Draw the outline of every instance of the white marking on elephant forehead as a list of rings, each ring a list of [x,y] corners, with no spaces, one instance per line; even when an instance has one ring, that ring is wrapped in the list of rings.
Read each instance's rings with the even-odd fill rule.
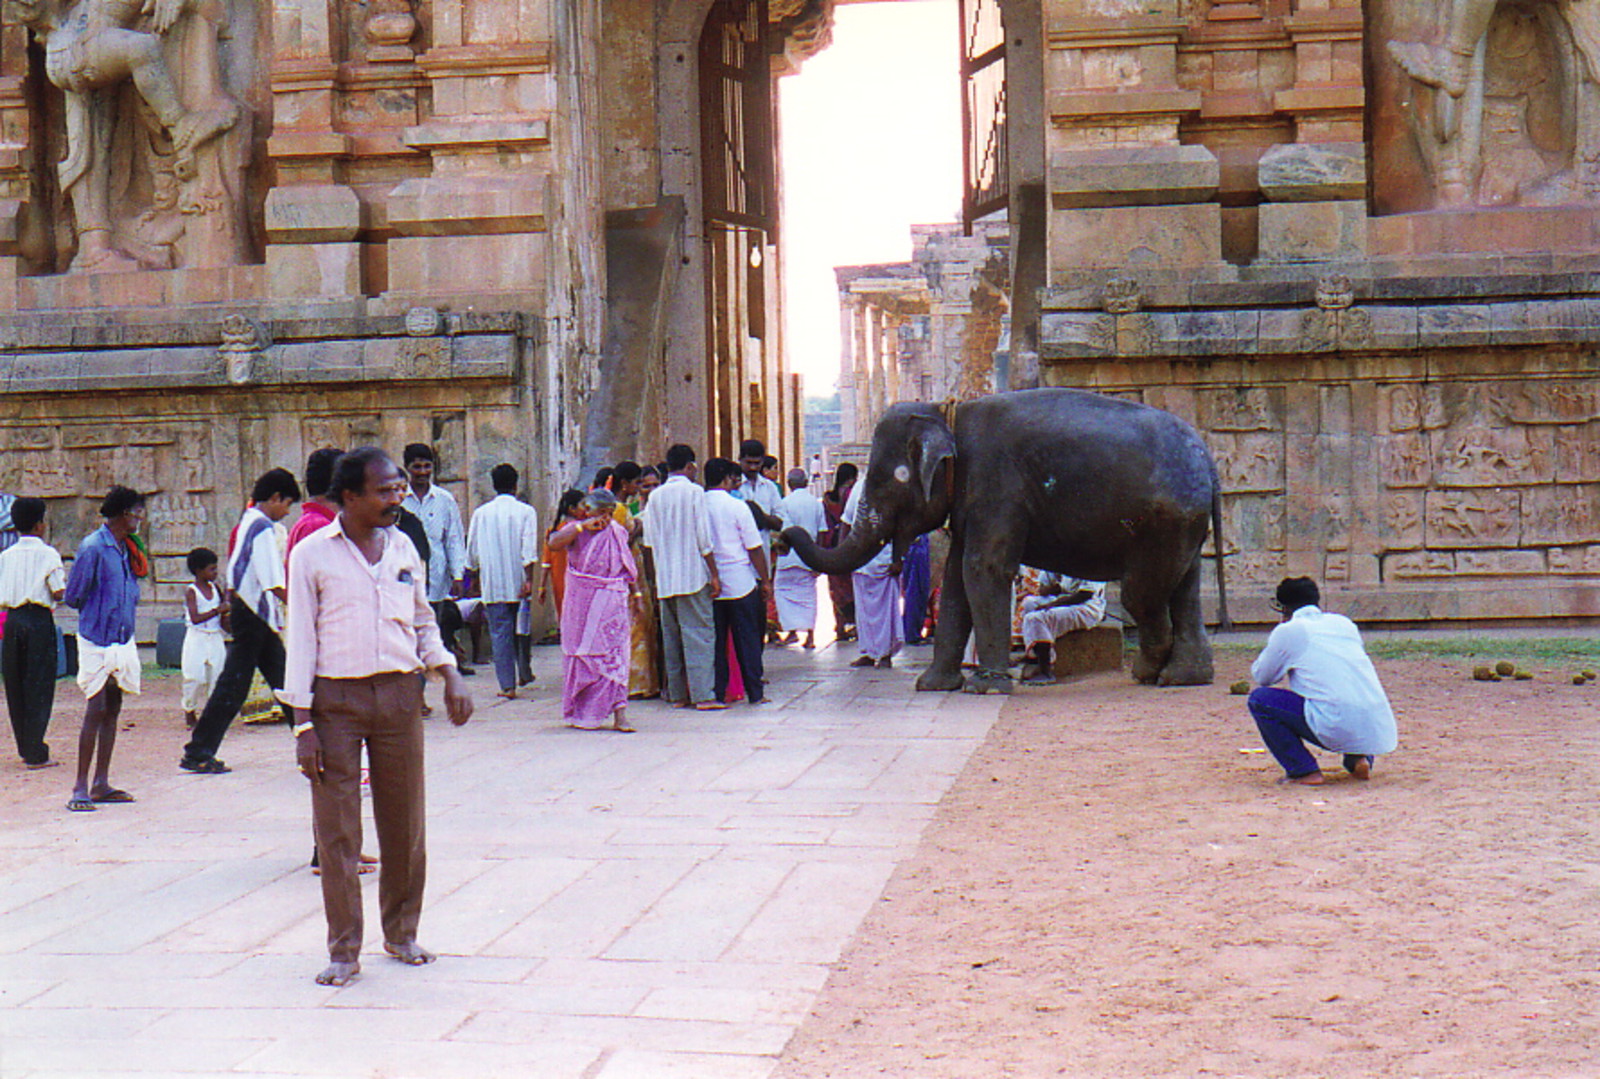
[[[895,468],[893,475],[896,481],[903,483],[909,482],[911,473],[907,465],[901,464]]]

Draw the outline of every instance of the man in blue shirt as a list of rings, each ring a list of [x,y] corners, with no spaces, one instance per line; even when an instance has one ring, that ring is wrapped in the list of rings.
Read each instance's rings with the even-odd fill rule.
[[[110,785],[108,774],[124,692],[140,694],[140,663],[134,636],[139,577],[148,572],[147,559],[131,540],[145,518],[145,496],[124,486],[113,486],[98,510],[105,523],[83,540],[73,561],[63,601],[79,611],[79,669],[77,680],[88,701],[80,736],[76,778],[68,809],[79,812],[96,810],[97,804],[133,802],[133,796]],[[89,781],[89,767],[99,747],[92,786]]]

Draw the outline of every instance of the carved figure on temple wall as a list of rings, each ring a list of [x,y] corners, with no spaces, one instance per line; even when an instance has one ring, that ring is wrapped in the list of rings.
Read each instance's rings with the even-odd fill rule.
[[[74,252],[70,272],[100,272],[234,264],[245,260],[247,249],[241,191],[249,150],[249,117],[224,86],[217,39],[225,30],[227,11],[220,0],[12,0],[19,19],[44,46],[48,81],[63,93],[63,130],[49,134],[62,153],[55,172],[61,195],[70,203]]]
[[[1455,0],[1436,9],[1415,1],[1398,5],[1401,33],[1425,37],[1428,15],[1438,14],[1437,41],[1402,38],[1387,42],[1387,55],[1412,81],[1412,106],[1408,111],[1416,145],[1434,185],[1435,204],[1441,207],[1557,205],[1600,198],[1600,12],[1595,4],[1557,0]]]

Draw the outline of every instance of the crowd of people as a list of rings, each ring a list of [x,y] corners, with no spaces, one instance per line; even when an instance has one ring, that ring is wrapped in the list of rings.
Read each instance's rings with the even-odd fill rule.
[[[801,527],[824,547],[837,546],[865,512],[856,467],[844,464],[820,498],[806,469],[790,470],[780,490],[776,462],[758,440],[746,440],[736,460],[714,456],[701,465],[690,445],[672,445],[658,465],[624,461],[600,470],[589,487],[564,491],[546,530],[520,493],[518,470],[500,463],[488,475],[494,494],[465,520],[454,496],[435,482],[436,452],[426,444],[407,445],[399,465],[376,447],[312,452],[300,479],[277,467],[259,476],[223,554],[199,546],[186,557],[182,707],[189,734],[178,767],[203,776],[230,772],[217,753],[257,674],[270,686],[295,737],[297,765],[312,785],[314,864],[321,874],[331,963],[317,980],[341,986],[357,974],[363,917],[357,875],[378,869],[385,949],[404,963],[433,960],[415,941],[425,867],[422,780],[424,681],[441,678],[450,722],[466,723],[474,708],[466,683],[477,649],[462,631],[486,626],[497,694],[511,700],[529,683],[534,603],[553,602],[560,622],[562,718],[574,729],[632,732],[627,701],[656,695],[677,707],[707,711],[767,702],[764,650],[769,646],[816,647],[819,575],[780,539],[784,528]],[[135,623],[141,579],[150,574],[143,494],[118,485],[100,503],[101,526],[81,541],[69,568],[45,538],[47,506],[40,498],[0,496],[0,663],[18,753],[30,770],[56,765],[46,742],[60,660],[53,611],[62,602],[77,610],[77,681],[86,701],[68,810],[84,812],[135,799],[109,778],[122,702],[142,689]],[[1248,701],[1264,740],[1293,783],[1322,781],[1305,743],[1341,752],[1350,774],[1367,779],[1374,756],[1394,749],[1394,717],[1351,622],[1322,612],[1314,583],[1285,580],[1277,598],[1286,616],[1254,670],[1259,687]],[[846,578],[829,579],[837,638],[860,643],[856,667],[889,668],[903,643],[922,640],[931,617],[929,545],[922,536],[896,565],[890,544]],[[1062,635],[1097,624],[1106,612],[1104,584],[1024,570],[1013,625],[1035,680],[1049,681],[1054,646]],[[366,753],[380,858],[361,853],[362,752]]]

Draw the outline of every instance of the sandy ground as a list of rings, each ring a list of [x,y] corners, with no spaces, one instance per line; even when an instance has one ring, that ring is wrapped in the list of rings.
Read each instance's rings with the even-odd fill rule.
[[[1247,656],[1221,656],[1217,686],[1155,691],[1110,674],[1016,696],[945,802],[916,856],[902,865],[845,955],[776,1074],[784,1077],[1195,1076],[1592,1076],[1600,1074],[1600,856],[1595,835],[1597,768],[1594,745],[1600,685],[1573,687],[1567,667],[1526,682],[1472,683],[1465,660],[1380,661],[1401,725],[1401,750],[1380,761],[1370,784],[1335,776],[1337,758],[1323,757],[1330,781],[1320,788],[1282,787],[1230,682],[1246,675]]]
[[[1600,852],[1596,829],[1598,685],[1572,687],[1568,669],[1542,668],[1535,682],[1472,683],[1467,660],[1379,661],[1400,715],[1402,745],[1365,785],[1333,775],[1323,788],[1282,788],[1229,682],[1244,675],[1248,656],[1222,656],[1217,686],[1154,691],[1112,674],[1018,694],[941,807],[917,854],[901,866],[783,1057],[780,1077],[1187,1076],[1592,1076],[1600,1074]],[[146,695],[127,704],[112,780],[138,794],[140,778],[174,771],[184,738],[176,673],[147,671]],[[0,788],[0,822],[20,800],[67,798],[82,700],[73,683],[61,682],[50,744],[66,766],[30,773],[10,759]]]

